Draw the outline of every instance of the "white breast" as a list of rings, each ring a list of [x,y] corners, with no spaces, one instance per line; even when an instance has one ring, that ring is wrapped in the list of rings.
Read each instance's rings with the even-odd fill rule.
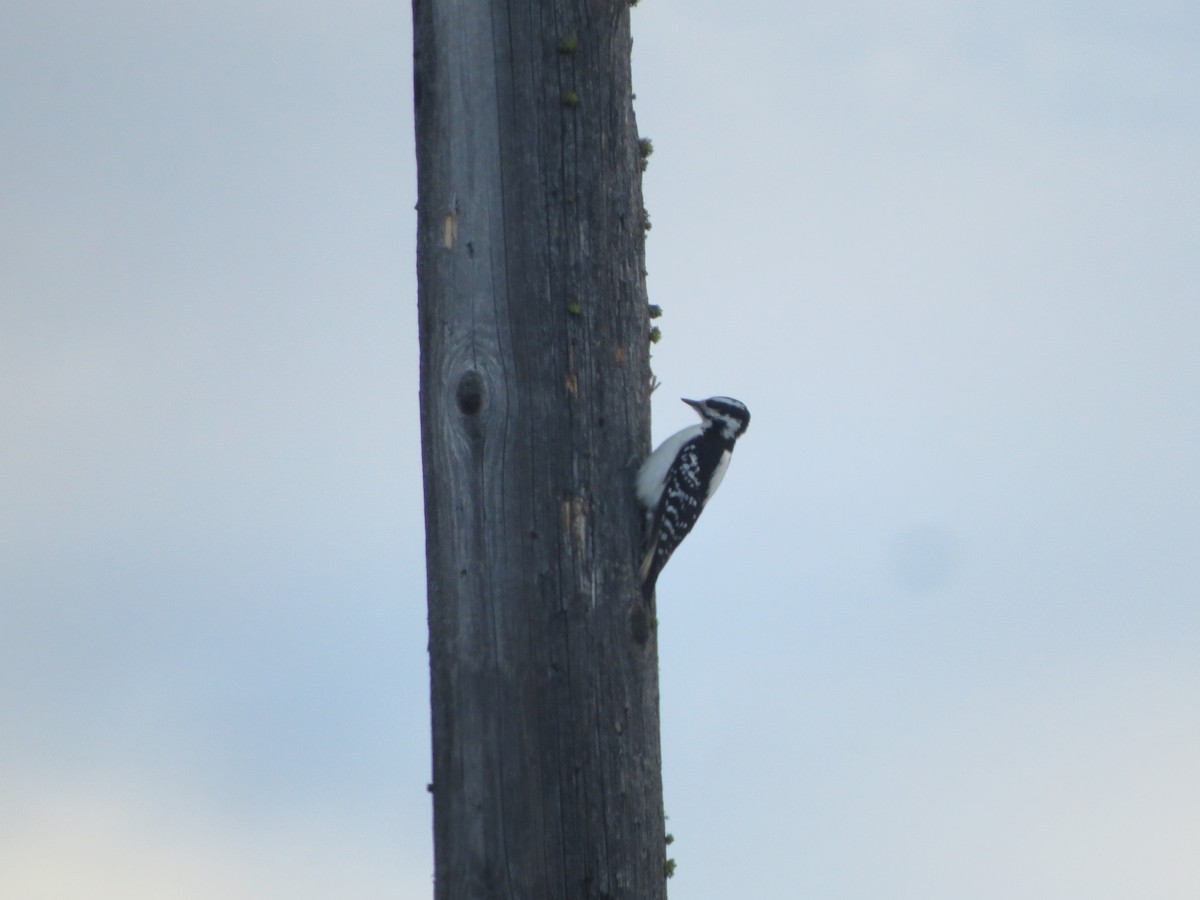
[[[637,492],[639,500],[648,510],[652,510],[664,487],[670,468],[682,446],[702,432],[702,427],[698,424],[683,429],[666,439],[644,462],[637,476]]]

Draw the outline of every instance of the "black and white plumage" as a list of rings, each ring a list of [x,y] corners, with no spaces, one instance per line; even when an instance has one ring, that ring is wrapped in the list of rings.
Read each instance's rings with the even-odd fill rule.
[[[694,526],[700,514],[719,486],[729,464],[736,440],[747,430],[750,419],[749,411],[742,402],[727,397],[714,397],[701,401],[683,399],[701,415],[701,423],[681,430],[664,441],[644,462],[638,473],[637,495],[646,512],[648,522],[645,551],[640,571],[644,594],[648,597],[653,591],[659,574],[674,551]]]

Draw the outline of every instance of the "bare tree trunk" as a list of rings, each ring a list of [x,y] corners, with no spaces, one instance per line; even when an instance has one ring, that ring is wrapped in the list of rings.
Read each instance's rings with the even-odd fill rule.
[[[631,96],[628,0],[414,0],[416,126],[419,187],[418,242],[422,414],[432,695],[436,898],[445,899],[665,898],[656,633],[653,610],[642,601],[635,578],[642,520],[633,493],[634,471],[648,449],[648,324],[643,268],[644,226],[637,136]]]

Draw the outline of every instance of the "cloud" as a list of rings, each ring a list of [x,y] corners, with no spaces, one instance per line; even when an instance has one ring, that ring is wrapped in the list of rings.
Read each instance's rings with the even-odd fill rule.
[[[98,900],[149,900],[223,897],[250,900],[320,900],[341,895],[368,898],[424,896],[431,885],[428,863],[416,849],[408,854],[382,840],[377,824],[367,821],[350,826],[316,817],[269,818],[255,812],[213,809],[211,796],[191,792],[177,783],[156,783],[144,777],[119,784],[108,771],[96,771],[74,783],[28,784],[21,791],[5,790],[7,814],[0,822],[0,850],[7,862],[0,876],[0,892],[11,897],[86,897]]]

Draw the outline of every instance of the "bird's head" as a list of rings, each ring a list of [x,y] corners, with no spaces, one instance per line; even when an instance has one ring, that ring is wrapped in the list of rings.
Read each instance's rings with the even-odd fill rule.
[[[703,420],[702,427],[706,430],[715,427],[720,429],[724,437],[734,441],[748,429],[750,414],[746,406],[740,401],[727,397],[717,396],[700,401],[681,398],[686,403],[696,410]]]

